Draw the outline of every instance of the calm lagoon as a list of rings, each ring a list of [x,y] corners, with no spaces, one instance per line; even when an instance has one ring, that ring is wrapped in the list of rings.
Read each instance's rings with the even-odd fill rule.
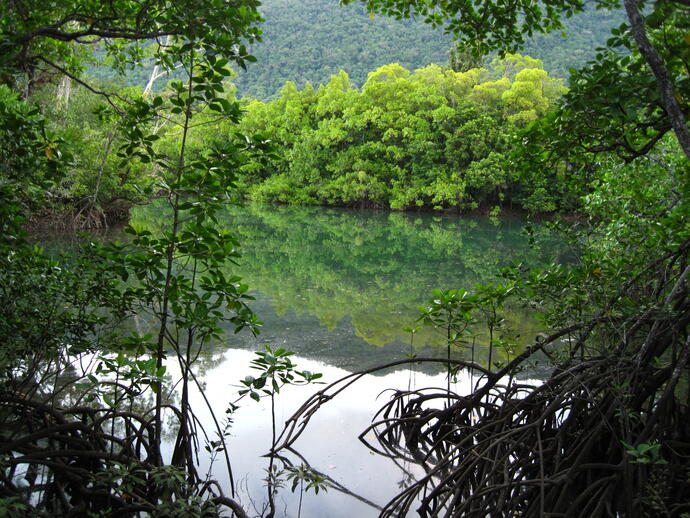
[[[431,289],[471,288],[475,283],[496,281],[500,269],[518,261],[532,266],[559,259],[561,244],[542,227],[532,225],[541,236],[542,247],[533,247],[523,229],[525,222],[514,219],[494,221],[479,217],[307,208],[251,206],[228,208],[220,220],[241,242],[241,258],[228,268],[248,285],[255,300],[252,307],[264,324],[260,335],[227,332],[227,343],[217,344],[200,359],[196,374],[217,416],[225,416],[225,408],[238,397],[241,379],[253,373],[249,363],[265,345],[294,351],[297,368],[322,373],[324,383],[330,383],[352,372],[406,358],[410,353],[422,357],[444,357],[443,333],[425,328],[412,337],[402,328],[414,326],[421,306],[431,297]],[[368,374],[319,410],[287,458],[296,465],[307,462],[339,487],[314,495],[313,490],[304,495],[301,511],[302,517],[370,517],[422,470],[373,454],[357,438],[369,425],[391,389],[446,386],[446,378],[439,364],[425,364]],[[260,514],[266,501],[265,475],[271,438],[270,401],[264,398],[259,404],[245,397],[234,414],[228,442],[238,498],[250,514]],[[276,399],[278,431],[310,394],[325,385],[283,388]],[[155,232],[168,218],[163,204],[155,204],[133,211],[131,224]],[[514,306],[505,313],[524,343],[534,338],[540,327],[527,310]],[[288,480],[276,497],[278,517],[298,517],[300,489],[293,492]],[[200,474],[209,471],[228,491],[229,479],[221,457],[212,465],[200,444]],[[191,401],[202,423],[213,440],[212,419],[200,392]],[[485,338],[478,336],[475,360],[486,360]],[[459,393],[468,393],[471,384],[467,376],[461,376],[454,388]],[[453,355],[469,359],[469,348],[462,348]],[[176,365],[168,365],[172,381],[176,379]]]

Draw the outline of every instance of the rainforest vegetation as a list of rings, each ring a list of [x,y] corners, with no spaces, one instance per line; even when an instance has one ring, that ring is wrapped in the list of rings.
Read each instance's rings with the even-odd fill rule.
[[[400,18],[367,14],[365,6],[353,4],[347,9],[341,9],[336,2],[320,2],[316,0],[270,0],[263,3],[261,11],[266,21],[262,26],[264,33],[263,41],[252,48],[258,60],[257,65],[250,66],[246,72],[241,72],[236,81],[240,95],[250,96],[264,100],[275,98],[281,86],[289,79],[301,87],[308,81],[315,86],[327,83],[330,77],[342,69],[347,71],[354,85],[360,87],[366,82],[368,73],[392,61],[412,71],[432,63],[446,64],[453,37],[441,31],[435,30],[418,17]],[[523,52],[543,61],[547,70],[557,77],[567,78],[569,67],[579,67],[594,56],[597,47],[605,44],[610,28],[624,22],[619,12],[589,10],[565,21],[566,39],[558,32],[547,35],[533,35]]]
[[[243,71],[259,66],[262,12],[259,1],[14,0],[0,6],[0,516],[249,516],[254,512],[237,500],[229,439],[235,410],[248,399],[269,400],[271,428],[264,504],[255,506],[256,515],[277,516],[276,492],[286,480],[303,490],[328,489],[323,474],[282,458],[324,403],[340,395],[342,380],[320,389],[279,429],[274,404],[283,386],[311,384],[321,377],[294,365],[291,351],[269,346],[257,353],[237,399],[228,398],[225,416],[213,416],[212,429],[201,429],[191,394],[206,395],[197,375],[207,346],[231,342],[231,332],[261,333],[262,321],[253,311],[250,289],[230,265],[240,257],[241,239],[220,225],[225,205],[242,200],[309,205],[324,204],[402,210],[465,211],[482,207],[496,216],[503,207],[577,214],[577,223],[563,228],[577,258],[534,269],[519,263],[472,287],[438,285],[407,332],[414,336],[424,329],[439,332],[448,357],[427,360],[446,365],[448,386],[395,392],[360,437],[376,453],[420,465],[423,471],[380,510],[381,516],[569,516],[690,517],[690,262],[690,134],[688,126],[690,15],[685,1],[597,0],[588,12],[580,0],[509,1],[341,0],[337,16],[406,28],[413,49],[418,30],[451,48],[441,33],[454,38],[449,63],[402,55],[346,73],[348,63],[336,63],[338,42],[319,43],[321,60],[283,40],[262,35],[295,63],[313,63],[319,74],[296,65],[273,65],[296,71],[270,101],[276,77],[269,65],[262,86]],[[130,206],[157,197],[169,212],[154,225],[130,222],[126,240],[84,244],[79,252],[58,260],[32,244],[26,231],[45,225],[80,229],[106,226],[127,218]],[[613,22],[609,36],[596,51],[543,59],[558,71],[519,51],[583,23]],[[521,350],[507,327],[506,314],[519,305],[537,313],[543,328]],[[488,355],[457,360],[451,353],[473,341],[480,331],[488,342]],[[226,486],[198,469],[201,450],[226,467]],[[548,362],[548,375],[527,384],[520,375],[537,361]],[[468,395],[455,393],[450,380],[467,371],[474,382]],[[125,87],[127,73],[144,65],[147,79]],[[122,75],[96,78],[98,60]],[[263,11],[289,13],[292,4],[275,2]],[[264,100],[239,96],[233,81]],[[132,323],[139,317],[150,323],[145,332]],[[426,361],[416,357],[392,362],[397,365]],[[557,77],[573,64],[567,84]],[[173,364],[180,379],[171,380],[168,370]]]
[[[353,4],[347,9],[340,8],[336,2],[324,2],[317,0],[266,0],[259,9],[265,21],[261,25],[263,41],[251,43],[250,50],[259,60],[246,70],[238,69],[238,76],[233,80],[239,97],[250,97],[266,101],[278,98],[281,87],[288,81],[293,81],[301,90],[308,81],[316,88],[329,82],[331,76],[345,70],[356,88],[362,88],[369,73],[394,61],[410,71],[435,63],[444,66],[448,61],[453,38],[442,31],[435,30],[419,18],[396,18],[368,14],[364,5]],[[622,13],[617,11],[597,10],[590,6],[585,10],[564,21],[565,39],[560,31],[547,34],[534,33],[521,52],[543,61],[546,70],[555,77],[567,78],[571,67],[578,68],[594,57],[597,47],[603,46],[610,35],[610,29],[623,23]],[[145,56],[142,66],[129,71],[125,79],[130,86],[144,86],[148,81],[153,60]],[[103,79],[116,77],[111,68],[94,64],[85,71],[89,76]],[[157,87],[165,86],[163,80]]]
[[[566,90],[561,80],[551,79],[539,61],[518,55],[508,55],[488,68],[474,68],[460,73],[434,65],[411,72],[398,64],[390,64],[371,71],[360,92],[354,88],[346,72],[342,71],[317,90],[309,84],[300,92],[292,81],[285,84],[278,99],[267,104],[255,100],[245,105],[246,113],[240,125],[244,132],[260,132],[268,136],[284,150],[281,160],[247,172],[241,178],[242,189],[250,199],[264,202],[381,207],[398,210],[426,208],[459,210],[510,203],[537,211],[572,206],[574,200],[559,190],[558,182],[545,179],[536,190],[532,181],[519,178],[509,166],[508,154],[515,148],[514,136],[519,129],[547,114]]]
[[[540,61],[517,54],[509,54],[482,67],[459,72],[433,64],[411,72],[395,62],[371,71],[361,90],[356,89],[344,69],[316,89],[309,83],[300,91],[294,82],[286,82],[275,101],[241,100],[242,117],[238,123],[229,119],[196,125],[185,135],[186,145],[196,153],[214,142],[241,144],[244,135],[258,135],[281,151],[244,165],[237,173],[235,196],[258,202],[384,208],[396,210],[449,210],[457,212],[479,209],[496,214],[504,206],[539,212],[575,210],[582,192],[574,183],[564,184],[559,167],[546,174],[535,175],[512,167],[510,155],[518,148],[517,132],[552,111],[557,100],[567,91],[563,80],[550,77]],[[99,227],[122,218],[130,205],[149,198],[157,178],[146,163],[130,162],[123,169],[117,151],[123,142],[120,114],[104,110],[99,95],[77,85],[70,87],[68,99],[58,85],[49,85],[32,95],[45,114],[46,128],[65,140],[61,152],[72,158],[61,181],[50,186],[50,196],[34,214],[37,223],[81,227]],[[171,129],[172,119],[158,121],[154,132],[158,149],[175,149],[183,134]],[[115,104],[143,95],[140,87],[119,88]],[[199,112],[197,119],[207,122],[214,120],[214,115]],[[237,101],[231,92],[222,97],[227,102]]]

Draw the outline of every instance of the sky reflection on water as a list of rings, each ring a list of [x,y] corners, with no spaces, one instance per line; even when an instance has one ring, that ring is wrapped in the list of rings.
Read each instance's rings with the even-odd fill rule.
[[[227,344],[203,354],[196,366],[197,376],[216,415],[223,417],[228,404],[236,399],[241,378],[255,373],[248,365],[264,344],[295,351],[298,368],[321,373],[327,384],[351,372],[404,358],[411,353],[427,357],[445,356],[443,333],[429,328],[418,332],[411,347],[410,336],[402,328],[414,325],[421,305],[429,299],[432,289],[470,288],[476,283],[496,280],[499,269],[519,260],[535,266],[560,255],[560,242],[546,233],[543,247],[530,247],[528,237],[521,232],[523,222],[515,220],[495,222],[480,218],[307,208],[250,206],[229,209],[220,222],[232,230],[242,244],[242,258],[228,269],[248,284],[256,298],[251,307],[265,323],[258,338],[244,332],[236,335],[228,327]],[[333,489],[324,493],[305,495],[301,514],[303,518],[377,517],[379,510],[362,500],[382,506],[403,487],[407,474],[392,461],[372,453],[357,439],[389,396],[385,389],[446,385],[443,369],[437,363],[365,377],[321,408],[295,446],[311,465],[362,498],[358,500]],[[256,403],[247,397],[235,413],[229,441],[229,451],[242,505],[258,515],[266,499],[265,472],[271,439],[271,421],[269,399]],[[303,387],[285,387],[278,396],[278,428],[322,384]],[[133,212],[132,225],[156,232],[168,224],[169,216],[159,203]],[[524,309],[514,306],[505,312],[525,341],[530,341],[541,328]],[[279,493],[277,518],[298,516],[299,490],[292,494],[289,481]],[[210,414],[200,393],[193,390],[191,404],[211,439],[215,439]],[[213,465],[212,474],[229,494],[228,478],[221,459]],[[200,474],[207,472],[210,458],[200,442]],[[469,381],[465,376],[455,388],[461,394],[469,392]],[[146,332],[146,320],[142,315],[134,322],[140,332]],[[479,346],[476,360],[486,361],[486,349]],[[455,355],[469,359],[469,347],[457,350]],[[177,366],[169,364],[169,372],[175,380]],[[402,466],[419,476],[419,467]],[[168,430],[168,441],[174,440],[174,429]]]
[[[392,388],[402,389],[445,386],[445,375],[419,373],[414,366],[377,376],[365,376],[319,409],[304,433],[295,444],[295,448],[313,468],[327,475],[362,498],[358,499],[333,489],[314,495],[313,491],[305,496],[302,506],[302,517],[373,517],[378,515],[377,508],[364,503],[363,499],[382,506],[399,491],[408,475],[391,460],[374,454],[358,440],[358,436],[372,422],[375,412],[387,399]],[[271,442],[270,398],[263,399],[258,403],[245,397],[236,412],[228,444],[234,472],[240,489],[238,497],[247,509],[255,504],[260,512],[266,497],[266,489],[262,481],[269,460],[265,457]],[[211,401],[218,416],[223,416],[227,403],[235,398],[240,388],[239,380],[250,374],[257,374],[248,365],[255,355],[249,351],[232,349],[213,356],[212,365],[201,377],[207,398]],[[277,398],[277,414],[278,430],[312,393],[325,387],[317,384],[302,387],[288,386],[282,389]],[[330,383],[348,374],[346,370],[296,356],[297,369],[323,373],[324,383]],[[293,494],[288,482],[277,497],[278,517],[297,517],[299,489]],[[200,395],[196,393],[190,402],[208,432],[213,430],[209,414]],[[213,474],[229,493],[228,479],[221,458],[214,464]],[[457,393],[469,392],[469,378],[465,376],[454,386]],[[209,457],[204,455],[201,460],[200,474],[208,471]],[[422,475],[419,466],[403,465],[415,476]],[[294,464],[300,464],[301,460],[289,454]],[[372,433],[366,438],[375,443]]]

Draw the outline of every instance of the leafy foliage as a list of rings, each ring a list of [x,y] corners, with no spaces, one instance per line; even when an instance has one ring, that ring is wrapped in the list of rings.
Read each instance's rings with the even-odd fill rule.
[[[36,1],[29,6],[22,3],[4,3],[0,9],[0,46],[3,50],[0,65],[0,74],[4,81],[18,86],[22,85],[30,92],[36,82],[45,80],[52,75],[64,71],[77,75],[83,66],[81,59],[84,44],[103,43],[107,52],[114,60],[114,67],[122,69],[139,61],[144,40],[159,39],[156,55],[158,59],[166,59],[167,50],[161,40],[165,36],[183,36],[192,40],[203,40],[209,45],[224,51],[227,57],[243,66],[247,60],[251,60],[244,45],[236,45],[242,37],[251,43],[261,35],[256,26],[260,19],[257,9],[259,2],[255,0],[243,0],[229,4],[210,2],[170,1],[162,0],[143,4],[134,0],[117,0],[113,2],[73,2],[69,0],[55,2]]]
[[[573,188],[584,185],[591,191],[584,201],[591,219],[571,233],[581,253],[576,265],[557,265],[538,271],[506,270],[513,294],[540,311],[554,333],[537,338],[533,346],[496,371],[483,374],[468,396],[432,389],[416,393],[400,392],[380,411],[381,419],[373,424],[381,449],[394,458],[415,459],[425,464],[426,476],[396,496],[386,507],[381,516],[404,516],[415,502],[424,513],[435,516],[484,516],[488,510],[499,515],[543,516],[548,513],[588,516],[684,515],[690,493],[685,458],[689,449],[687,391],[690,361],[688,278],[688,158],[690,154],[690,135],[686,118],[687,77],[685,32],[687,12],[684,2],[665,2],[649,5],[627,0],[623,4],[628,23],[618,28],[593,63],[574,75],[573,87],[552,115],[528,127],[518,156],[522,161],[521,173],[538,177],[544,172],[571,178]],[[369,9],[403,17],[418,14],[434,25],[443,25],[477,51],[511,49],[533,33],[560,28],[561,19],[582,8],[581,4],[548,0],[532,11],[528,3],[483,3],[368,0]],[[550,378],[528,386],[515,382],[513,375],[543,353],[555,364]],[[502,301],[503,290],[493,295],[487,288],[488,300]]]
[[[265,36],[262,42],[252,48],[259,62],[249,67],[246,73],[241,71],[236,79],[239,95],[271,100],[277,97],[281,86],[290,80],[300,87],[308,82],[317,85],[327,84],[331,76],[345,69],[355,86],[360,87],[365,83],[369,72],[394,61],[409,70],[415,70],[434,63],[443,66],[451,59],[448,50],[452,45],[450,36],[426,26],[422,20],[368,15],[363,7],[356,5],[343,9],[332,3],[309,0],[268,0],[263,3],[262,12],[266,21],[262,26]],[[620,25],[622,18],[616,13],[589,9],[572,17],[564,22],[566,39],[556,32],[547,35],[535,33],[525,41],[524,52],[542,60],[545,68],[552,76],[566,78],[570,67],[578,68],[594,57],[596,48],[605,44],[610,28]],[[472,65],[460,71],[480,67],[482,63],[475,61]]]
[[[389,207],[395,209],[424,208],[453,208],[457,210],[522,200],[521,186],[515,182],[506,157],[513,147],[511,136],[513,132],[547,113],[555,101],[565,90],[560,81],[550,78],[538,60],[511,54],[505,59],[494,61],[492,68],[453,72],[433,65],[411,73],[399,64],[389,64],[371,72],[361,91],[355,90],[347,74],[342,71],[325,86],[315,90],[309,86],[300,92],[293,83],[286,83],[279,99],[266,104],[256,101],[249,103],[241,127],[246,132],[260,131],[280,143],[287,151],[286,161],[274,162],[267,168],[252,168],[241,178],[250,198],[263,201],[358,206]]]
[[[130,228],[131,242],[95,248],[95,255],[77,265],[50,261],[18,241],[17,223],[26,211],[21,203],[52,178],[58,152],[38,111],[19,101],[10,89],[2,85],[3,139],[27,148],[8,148],[3,160],[3,203],[9,204],[2,225],[15,243],[0,242],[3,264],[3,330],[14,338],[2,360],[3,389],[0,395],[2,402],[2,497],[19,497],[35,513],[80,514],[117,512],[124,515],[181,516],[217,515],[227,506],[243,517],[242,509],[216,486],[210,487],[197,474],[194,446],[197,430],[189,399],[196,359],[206,343],[222,335],[221,321],[256,330],[260,322],[247,306],[247,287],[222,269],[236,254],[237,241],[217,229],[214,215],[228,198],[236,168],[265,149],[265,143],[248,137],[240,144],[215,145],[190,155],[187,138],[193,132],[192,121],[198,114],[204,123],[225,117],[237,122],[240,107],[226,98],[223,83],[230,73],[229,60],[240,66],[251,60],[240,38],[255,39],[254,26],[259,19],[256,2],[187,4],[122,2],[50,3],[23,13],[23,4],[3,5],[0,44],[8,48],[2,59],[4,79],[17,89],[24,83],[24,95],[33,95],[32,80],[47,67],[82,81],[65,61],[76,59],[78,45],[106,38],[105,46],[122,58],[121,66],[134,59],[118,52],[131,41],[134,55],[142,38],[168,36],[156,55],[159,67],[181,67],[186,81],[174,82],[164,95],[106,96],[110,107],[98,110],[101,120],[113,121],[90,205],[99,203],[100,181],[106,186],[112,170],[126,173],[156,167],[155,189],[166,194],[174,215],[160,236]],[[154,314],[158,323],[155,335],[134,332],[130,337],[103,332],[134,311]],[[165,359],[170,353],[180,365],[182,376],[179,409],[164,400]],[[179,428],[170,464],[165,466],[162,451],[164,407],[171,411]],[[161,119],[182,134],[171,146],[158,146]],[[96,369],[69,370],[87,355],[98,357]],[[65,178],[72,182],[83,177],[76,168]],[[79,140],[72,134],[70,145],[77,146]]]
[[[69,155],[63,153],[63,141],[47,130],[45,121],[40,115],[38,108],[18,98],[18,94],[4,85],[0,85],[0,196],[3,201],[0,211],[0,245],[6,246],[15,242],[20,236],[20,223],[25,220],[25,216],[37,201],[44,199],[48,187],[60,178]]]
[[[509,363],[482,368],[472,395],[462,396],[446,391],[396,394],[372,427],[388,455],[422,461],[427,474],[387,504],[383,516],[404,515],[419,495],[423,514],[480,516],[492,514],[681,515],[688,512],[688,384],[690,360],[689,172],[687,4],[671,0],[651,4],[622,0],[627,22],[619,26],[591,64],[574,73],[572,87],[554,113],[550,112],[560,88],[535,61],[511,54],[492,71],[472,68],[459,74],[431,66],[412,73],[401,65],[387,64],[370,73],[359,92],[343,72],[317,90],[288,83],[273,104],[247,103],[249,138],[235,133],[241,109],[225,92],[231,62],[241,68],[253,60],[246,48],[260,39],[258,1],[36,1],[0,4],[0,248],[4,349],[2,359],[0,474],[3,512],[89,513],[215,515],[223,505],[242,517],[242,509],[196,473],[194,444],[197,431],[189,397],[199,351],[228,327],[258,329],[260,323],[249,309],[247,287],[225,269],[236,253],[236,240],[218,229],[216,215],[237,181],[253,199],[370,206],[464,208],[513,200],[529,208],[548,208],[586,193],[587,227],[572,234],[581,260],[539,271],[507,270],[505,283],[475,288],[475,293],[439,290],[422,321],[445,330],[449,348],[468,330],[471,312],[489,328],[491,345],[506,346]],[[94,208],[101,203],[101,180],[117,169],[108,149],[115,144],[119,171],[134,167],[137,178],[148,178],[169,204],[173,215],[160,235],[132,227],[130,245],[113,244],[82,265],[59,265],[23,243],[20,226],[33,204],[39,205],[61,178]],[[101,163],[95,184],[78,167],[65,175],[68,144],[52,133],[35,103],[40,86],[62,74],[98,93],[81,79],[83,44],[100,44],[121,72],[143,60],[143,39],[156,39],[151,51],[157,66],[182,75],[164,95],[116,96],[105,93],[110,109],[101,112],[120,134],[106,137],[102,160],[83,160],[82,168]],[[454,34],[475,56],[515,50],[534,35],[562,29],[562,20],[584,9],[580,0],[494,1],[365,0],[368,11],[405,19],[415,15]],[[508,294],[536,309],[554,332],[514,358],[501,313]],[[248,390],[268,390],[272,397],[294,369],[286,351],[268,350],[255,363],[267,374],[247,381]],[[152,314],[159,321],[156,335],[139,334],[113,341],[107,329],[135,308]],[[513,376],[541,353],[555,365],[551,378],[538,385],[522,386]],[[165,403],[163,359],[172,354],[183,372],[179,408]],[[179,426],[170,467],[163,464],[161,441],[165,407],[171,409]],[[70,370],[97,347],[101,350],[99,377]],[[265,160],[269,137],[287,148],[287,161]],[[513,128],[525,128],[513,169],[507,160]],[[618,8],[617,2],[598,0],[596,6]],[[110,184],[107,196],[119,196],[118,188]]]
[[[267,101],[277,99],[281,86],[290,80],[301,88],[308,82],[316,86],[325,84],[342,69],[346,71],[355,86],[360,87],[365,83],[369,72],[388,63],[397,62],[410,71],[436,63],[442,66],[449,62],[454,69],[452,37],[430,28],[419,19],[398,19],[382,16],[370,16],[362,6],[353,5],[344,10],[334,2],[322,2],[315,0],[267,0],[262,2],[261,11],[265,21],[261,27],[264,34],[263,40],[250,46],[258,62],[249,66],[246,72],[240,69],[234,81],[239,97],[251,97]],[[546,34],[536,33],[526,39],[524,52],[542,60],[546,69],[553,77],[568,78],[570,67],[578,68],[594,57],[596,48],[604,45],[609,35],[610,28],[618,26],[623,20],[619,13],[604,10],[586,9],[564,21],[566,37],[557,32]],[[143,86],[150,77],[151,55],[154,48],[143,50],[143,66],[128,69],[126,76],[127,84]],[[89,76],[111,79],[115,76],[109,67],[91,67],[86,70]],[[482,66],[482,61],[477,59],[459,72]]]
[[[289,357],[295,354],[282,348],[273,349],[269,346],[265,346],[265,351],[256,352],[256,357],[251,363],[251,367],[260,371],[259,377],[248,376],[240,382],[248,388],[240,390],[240,395],[249,394],[252,399],[259,401],[262,394],[273,398],[280,392],[282,385],[294,385],[311,382],[321,377],[321,374],[307,371],[299,371],[295,369],[296,366]]]

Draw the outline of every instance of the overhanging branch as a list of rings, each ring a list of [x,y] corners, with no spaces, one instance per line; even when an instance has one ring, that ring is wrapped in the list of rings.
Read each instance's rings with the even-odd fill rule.
[[[640,13],[635,0],[624,0],[625,9],[631,25],[631,31],[640,52],[648,64],[658,83],[661,96],[662,103],[666,111],[672,127],[686,156],[690,159],[690,131],[688,131],[687,122],[679,103],[674,94],[674,86],[664,62],[655,48],[650,41],[646,33],[643,19]]]

